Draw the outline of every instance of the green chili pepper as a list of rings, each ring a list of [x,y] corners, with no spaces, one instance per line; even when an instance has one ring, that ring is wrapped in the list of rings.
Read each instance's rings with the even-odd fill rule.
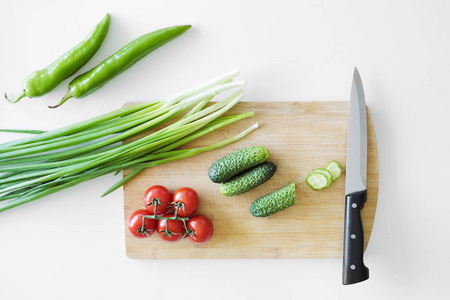
[[[51,108],[55,108],[61,105],[70,98],[82,98],[92,93],[104,85],[112,79],[127,69],[151,52],[161,46],[184,33],[192,26],[190,25],[185,25],[181,26],[174,26],[158,30],[144,35],[134,40],[112,55],[94,68],[87,72],[78,76],[69,83],[69,90],[60,103],[54,106],[48,106]]]
[[[9,100],[5,92],[5,97],[9,102],[14,103],[25,97],[40,97],[54,89],[56,87],[63,81],[72,75],[88,62],[98,50],[102,44],[108,32],[110,24],[110,15],[106,13],[106,16],[96,25],[85,39],[76,46],[65,53],[47,67],[32,73],[27,77],[25,79],[23,83],[23,93],[15,100]]]

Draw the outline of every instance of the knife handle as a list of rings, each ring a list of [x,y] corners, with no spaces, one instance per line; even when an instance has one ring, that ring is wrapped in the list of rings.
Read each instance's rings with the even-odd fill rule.
[[[344,238],[343,261],[343,284],[345,285],[357,283],[369,279],[369,269],[364,264],[363,258],[364,250],[364,235],[361,211],[367,200],[367,190],[356,192],[346,195],[345,206]]]

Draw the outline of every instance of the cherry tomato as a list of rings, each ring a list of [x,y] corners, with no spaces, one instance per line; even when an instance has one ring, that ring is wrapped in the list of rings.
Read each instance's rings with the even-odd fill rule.
[[[211,220],[207,217],[202,215],[197,215],[189,219],[187,223],[187,228],[193,231],[189,233],[188,238],[195,243],[200,244],[205,243],[210,240],[213,234],[213,224]]]
[[[157,233],[158,231],[160,237],[165,240],[170,242],[174,242],[178,241],[184,237],[185,230],[184,225],[184,223],[180,220],[158,220],[157,225]],[[166,214],[162,216],[165,217],[174,217],[174,214]],[[169,232],[168,234],[166,231],[166,223],[169,225],[167,225]]]
[[[156,185],[151,187],[145,192],[144,197],[144,204],[146,208],[150,214],[154,214],[154,206],[152,201],[159,201],[160,204],[157,205],[156,214],[161,215],[165,213],[169,210],[169,205],[171,201],[171,194],[169,190],[163,186],[159,185]]]
[[[156,228],[156,220],[154,219],[145,219],[145,222],[143,227],[142,217],[145,215],[152,215],[145,209],[141,209],[132,213],[128,221],[128,229],[132,235],[133,234],[136,237],[141,238],[145,238],[151,236],[154,232]]]
[[[174,209],[178,209],[177,215],[181,217],[189,217],[193,215],[197,212],[199,205],[199,196],[197,192],[191,188],[187,187],[183,187],[176,190],[173,195],[172,200],[172,205],[174,205]]]

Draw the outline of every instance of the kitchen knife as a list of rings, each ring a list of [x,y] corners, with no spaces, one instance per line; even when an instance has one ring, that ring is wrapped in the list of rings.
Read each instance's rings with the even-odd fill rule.
[[[367,199],[367,123],[365,98],[361,78],[356,67],[354,70],[351,93],[348,123],[347,152],[345,189],[345,210],[344,233],[343,262],[343,284],[345,285],[357,283],[369,279],[369,270],[364,264],[363,258],[364,250],[364,235],[361,211]]]

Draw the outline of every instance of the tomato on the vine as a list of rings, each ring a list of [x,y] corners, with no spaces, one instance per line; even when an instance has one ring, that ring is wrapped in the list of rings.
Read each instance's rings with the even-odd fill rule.
[[[185,234],[185,230],[183,221],[179,220],[170,220],[160,219],[157,223],[157,231],[160,237],[165,240],[170,242],[174,242],[178,241],[183,238]],[[166,214],[162,216],[165,217],[174,217],[174,214]]]
[[[189,217],[193,215],[197,212],[199,205],[199,196],[197,192],[191,188],[187,187],[183,187],[176,190],[173,195],[172,200],[172,205],[174,209],[178,209],[177,216],[184,217]]]
[[[147,215],[152,215],[148,211],[144,209],[140,209],[132,213],[128,221],[128,229],[130,233],[139,238],[145,238],[151,236],[154,232],[156,228],[156,219],[145,219],[144,225],[142,216]]]
[[[169,205],[171,201],[171,194],[169,190],[165,187],[160,185],[154,185],[147,190],[144,195],[144,204],[146,208],[150,214],[154,214],[154,202],[158,203],[156,211],[156,214],[159,215],[166,213],[169,209]]]
[[[201,215],[197,215],[189,219],[187,223],[188,233],[188,237],[193,243],[201,244],[205,243],[211,239],[214,230],[212,221],[208,217]]]

